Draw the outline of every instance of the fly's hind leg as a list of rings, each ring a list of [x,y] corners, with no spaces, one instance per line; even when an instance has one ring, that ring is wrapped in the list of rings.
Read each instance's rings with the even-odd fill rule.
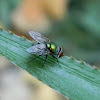
[[[47,59],[48,55],[46,55],[45,58],[44,62],[42,66],[43,67],[44,66]]]
[[[38,55],[40,56],[37,56],[28,62],[26,63],[29,63],[35,60],[42,55]]]

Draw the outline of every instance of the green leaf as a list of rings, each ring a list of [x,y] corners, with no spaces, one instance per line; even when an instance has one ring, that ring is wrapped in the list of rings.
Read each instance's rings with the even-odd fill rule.
[[[50,57],[48,57],[48,59],[43,67],[42,67],[45,57],[41,57],[29,63],[28,62],[33,59],[37,55],[32,55],[26,52],[26,49],[32,45],[32,42],[26,39],[15,35],[10,32],[7,32],[3,30],[0,30],[0,55],[6,58],[14,64],[25,70],[35,77],[41,81],[54,89],[66,97],[72,100],[100,100],[100,71],[93,67],[84,63],[85,62],[75,60],[74,58],[65,56],[58,59],[59,60],[59,64],[57,62],[54,58]],[[60,64],[60,66],[58,65]]]

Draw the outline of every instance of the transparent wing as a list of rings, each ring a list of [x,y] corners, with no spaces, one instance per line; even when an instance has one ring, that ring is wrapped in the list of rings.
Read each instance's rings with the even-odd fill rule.
[[[44,44],[38,44],[36,45],[35,45],[27,49],[27,52],[31,54],[42,55],[46,55],[48,52],[46,48],[46,45]]]
[[[50,42],[50,40],[39,33],[38,32],[30,31],[29,33],[32,38],[37,42],[39,43]]]

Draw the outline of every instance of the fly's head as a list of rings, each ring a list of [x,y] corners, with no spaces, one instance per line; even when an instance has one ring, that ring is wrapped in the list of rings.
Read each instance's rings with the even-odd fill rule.
[[[59,58],[63,56],[63,52],[62,47],[59,47],[58,58],[59,56]]]

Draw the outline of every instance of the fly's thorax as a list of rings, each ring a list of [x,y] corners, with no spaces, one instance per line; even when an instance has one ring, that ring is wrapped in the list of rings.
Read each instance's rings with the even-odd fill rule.
[[[59,51],[59,45],[58,47],[55,43],[51,42],[52,43],[47,43],[46,45],[48,49],[51,53],[52,54],[57,55]]]

